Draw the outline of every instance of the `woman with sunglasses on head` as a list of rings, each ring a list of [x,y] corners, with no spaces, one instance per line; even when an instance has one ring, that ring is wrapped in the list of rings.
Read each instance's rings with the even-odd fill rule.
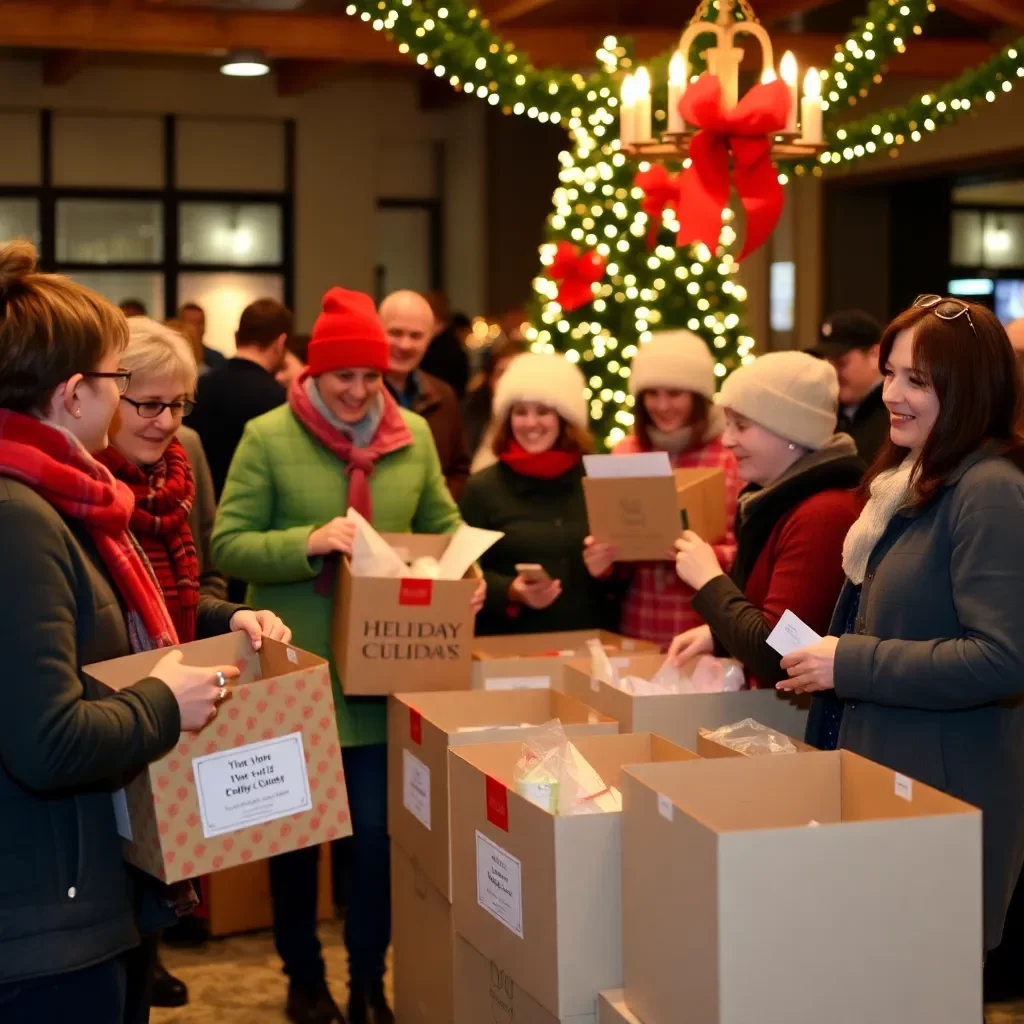
[[[198,373],[189,343],[177,332],[143,316],[128,319],[129,340],[119,362],[132,375],[110,428],[110,445],[96,456],[116,478],[128,486],[136,498],[129,527],[151,564],[181,644],[231,631],[246,631],[257,648],[263,635],[287,642],[292,632],[270,611],[254,612],[223,601],[224,581],[209,562],[209,532],[212,528],[212,508],[205,524],[198,520],[198,488],[192,462],[203,456],[200,444],[191,459],[179,436],[183,417],[191,411]],[[155,1005],[183,1006],[189,997],[185,985],[167,973],[157,959],[158,933],[144,934],[140,953]]]
[[[133,494],[93,457],[108,445],[108,429],[132,375],[119,363],[129,335],[124,315],[105,299],[65,278],[36,273],[34,247],[18,241],[0,247],[0,566],[0,639],[5,657],[0,728],[0,1020],[12,1024],[70,1020],[102,1024],[144,1020],[145,978],[137,955],[139,914],[172,922],[176,895],[124,866],[111,795],[125,776],[172,750],[182,730],[198,731],[212,719],[235,667],[187,667],[176,652],[163,657],[146,677],[112,695],[101,695],[83,672],[83,666],[177,643],[177,631],[149,565],[129,529]]]
[[[988,309],[952,299],[926,295],[891,322],[879,347],[885,400],[891,419],[890,438],[864,482],[867,504],[846,538],[842,559],[847,579],[834,615],[830,637],[782,659],[789,676],[779,688],[834,696],[845,703],[839,745],[983,809],[985,913],[984,948],[989,951],[999,944],[1007,906],[1024,859],[1024,448],[1022,380],[1005,329]],[[816,721],[811,721],[808,737],[814,742]]]

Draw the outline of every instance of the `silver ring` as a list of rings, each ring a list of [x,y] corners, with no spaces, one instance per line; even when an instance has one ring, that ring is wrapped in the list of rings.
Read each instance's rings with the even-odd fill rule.
[[[227,684],[227,679],[222,671],[217,671],[216,675],[218,682],[219,692],[217,700],[221,701],[224,700],[226,696]]]

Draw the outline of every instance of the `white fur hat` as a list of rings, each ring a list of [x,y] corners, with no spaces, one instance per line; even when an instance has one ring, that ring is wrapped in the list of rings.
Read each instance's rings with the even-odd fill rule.
[[[798,351],[780,351],[766,354],[734,371],[725,381],[717,398],[718,404],[739,414],[783,438],[814,451],[824,446],[835,432],[838,406],[838,381],[836,372],[829,362]]]
[[[582,429],[589,429],[587,403],[583,394],[586,383],[581,371],[561,354],[525,353],[514,358],[498,382],[493,401],[493,420],[500,425],[504,423],[513,404],[519,401],[533,401],[545,404],[556,410],[565,421]]]
[[[700,394],[710,401],[714,399],[716,388],[714,369],[715,360],[706,343],[694,333],[684,330],[654,332],[650,341],[638,346],[637,354],[633,357],[629,382],[630,393],[636,397],[645,389],[660,387],[680,389]]]

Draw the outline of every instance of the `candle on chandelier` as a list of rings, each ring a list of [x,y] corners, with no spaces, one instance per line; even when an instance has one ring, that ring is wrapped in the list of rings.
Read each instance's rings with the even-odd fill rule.
[[[633,143],[636,139],[636,95],[635,82],[633,74],[627,74],[622,82],[620,93],[620,144],[625,145]]]
[[[798,105],[799,101],[798,88],[798,69],[796,60],[791,51],[786,51],[780,62],[780,76],[789,88],[790,104],[787,119],[786,132],[797,132]]]
[[[649,141],[652,137],[651,94],[651,81],[649,73],[645,67],[639,67],[634,76],[635,102],[635,119],[634,123],[635,141],[640,142]]]
[[[803,89],[804,94],[801,104],[801,141],[812,144],[820,144],[823,140],[821,88],[821,81],[818,71],[812,67],[806,72]]]
[[[685,92],[688,74],[687,64],[685,58],[681,52],[677,52],[672,58],[669,65],[668,98],[668,132],[673,133],[681,133],[685,131],[685,122],[683,116],[679,110],[679,104]]]

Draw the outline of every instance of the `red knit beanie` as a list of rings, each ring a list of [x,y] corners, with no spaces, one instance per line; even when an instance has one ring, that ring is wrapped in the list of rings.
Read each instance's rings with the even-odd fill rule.
[[[322,312],[315,322],[308,349],[308,363],[311,377],[343,369],[360,368],[376,369],[383,373],[388,370],[390,347],[373,301],[368,294],[336,287],[329,290],[323,298]]]

